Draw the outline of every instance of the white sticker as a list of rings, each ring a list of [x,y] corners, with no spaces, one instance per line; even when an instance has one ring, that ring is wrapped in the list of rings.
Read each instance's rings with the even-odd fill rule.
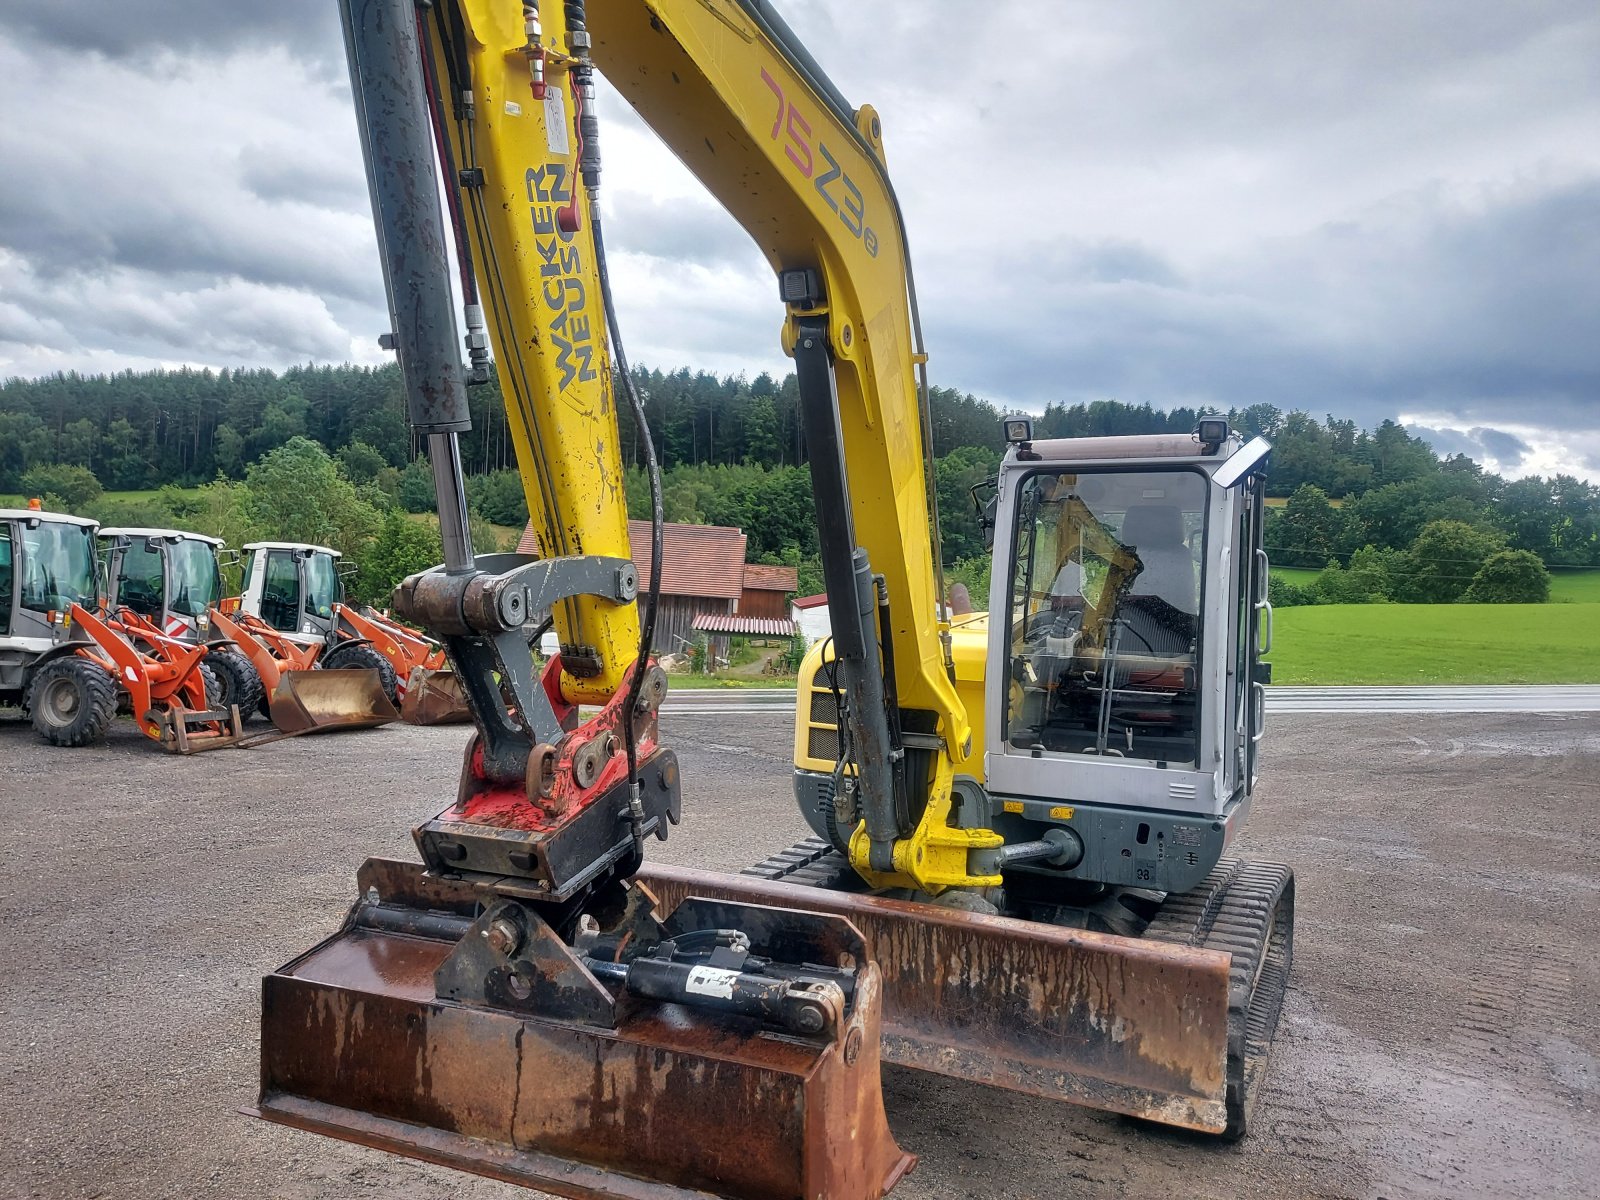
[[[566,157],[570,152],[567,121],[564,102],[564,93],[559,86],[549,86],[546,91],[544,102],[545,125],[548,148],[553,156]]]
[[[504,106],[504,111],[507,116],[516,117],[522,115],[523,111],[521,105],[511,100],[506,100]]]
[[[696,967],[691,969],[684,989],[690,993],[727,999],[732,999],[734,981],[738,978],[739,972],[731,970],[706,967]]]

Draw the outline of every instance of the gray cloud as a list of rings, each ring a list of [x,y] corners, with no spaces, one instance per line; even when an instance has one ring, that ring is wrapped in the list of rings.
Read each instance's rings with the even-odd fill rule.
[[[1468,432],[1492,457],[1502,463],[1517,465],[1532,452],[1532,448],[1527,441],[1509,432],[1485,427],[1475,427]]]
[[[1579,0],[1421,0],[1407,5],[1263,6],[1251,0],[1108,5],[1098,0],[996,0],[984,7],[985,55],[959,35],[968,10],[949,1],[819,0],[784,11],[848,97],[880,109],[894,182],[908,221],[935,379],[1014,405],[1115,397],[1160,405],[1273,403],[1373,422],[1411,412],[1444,445],[1493,461],[1582,469],[1600,430],[1600,230],[1600,13]],[[0,106],[21,118],[0,123],[0,373],[172,361],[271,364],[362,353],[386,320],[333,0],[250,7],[183,0],[116,6],[86,0],[0,1]],[[748,240],[616,99],[603,92],[608,224],[631,353],[638,362],[753,371],[782,365],[769,270]]]
[[[247,46],[282,45],[317,59],[331,59],[339,52],[337,10],[334,0],[276,0],[264,4],[214,3],[203,0],[142,0],[132,5],[115,5],[102,0],[0,0],[0,26],[13,36],[37,46],[98,53],[112,59],[148,61],[155,56],[201,50],[225,52]]]

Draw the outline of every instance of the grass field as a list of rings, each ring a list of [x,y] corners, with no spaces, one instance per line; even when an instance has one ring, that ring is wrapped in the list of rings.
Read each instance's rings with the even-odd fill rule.
[[[1552,571],[1551,601],[1561,603],[1576,603],[1595,604],[1600,603],[1600,570]]]
[[[1338,605],[1278,609],[1275,614],[1275,643],[1271,654],[1276,684],[1467,684],[1600,683],[1600,602],[1538,605]]]

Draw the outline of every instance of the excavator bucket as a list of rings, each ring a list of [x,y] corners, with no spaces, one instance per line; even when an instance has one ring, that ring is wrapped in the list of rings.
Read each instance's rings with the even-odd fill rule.
[[[275,726],[286,735],[378,726],[398,720],[399,715],[383,690],[378,672],[372,669],[314,669],[283,671],[270,699],[270,715]]]
[[[401,700],[401,718],[408,723],[418,725],[461,723],[471,721],[472,715],[458,678],[450,668],[431,670],[425,667],[418,667],[411,673]]]
[[[690,895],[842,916],[860,930],[883,980],[882,1057],[892,1063],[1231,1138],[1243,1135],[1280,1010],[1291,952],[1293,876],[1279,864],[1222,862],[1210,886],[1179,898],[1165,924],[1138,939],[810,886],[650,864],[637,877],[667,907]],[[1204,927],[1207,937],[1183,933]]]
[[[259,1114],[269,1120],[568,1197],[645,1200],[877,1200],[916,1161],[897,1147],[886,1125],[879,1083],[879,979],[847,921],[798,913],[756,915],[737,906],[686,900],[666,925],[679,931],[714,928],[733,915],[762,947],[762,930],[856,971],[851,1004],[815,1036],[766,1033],[752,1019],[609,992],[561,940],[532,929],[511,963],[493,957],[495,895],[466,883],[428,875],[420,865],[373,858],[358,873],[359,900],[339,932],[264,979]],[[629,891],[650,922],[662,911],[646,889]],[[486,995],[466,986],[477,979],[502,990]],[[706,971],[709,986],[733,972]]]

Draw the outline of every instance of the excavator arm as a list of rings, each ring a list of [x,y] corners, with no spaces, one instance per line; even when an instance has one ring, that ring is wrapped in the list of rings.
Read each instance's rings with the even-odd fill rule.
[[[613,376],[598,197],[600,170],[591,74],[597,66],[757,242],[775,272],[786,311],[782,340],[796,362],[838,666],[845,685],[854,771],[840,801],[858,869],[875,883],[929,888],[998,882],[967,870],[968,850],[999,845],[986,830],[953,830],[948,819],[953,778],[971,754],[972,728],[952,682],[930,503],[926,385],[905,230],[885,166],[880,121],[870,107],[852,109],[769,5],[753,0],[606,0],[561,6],[458,0],[417,9],[425,94],[439,147],[466,308],[471,370],[482,370],[484,324],[493,343],[540,556],[571,561],[629,554],[617,428],[619,396],[630,382]],[[552,612],[561,641],[559,700],[568,704],[609,702],[640,652],[638,609],[614,596],[562,596]],[[452,508],[459,481],[440,479],[441,503]]]

